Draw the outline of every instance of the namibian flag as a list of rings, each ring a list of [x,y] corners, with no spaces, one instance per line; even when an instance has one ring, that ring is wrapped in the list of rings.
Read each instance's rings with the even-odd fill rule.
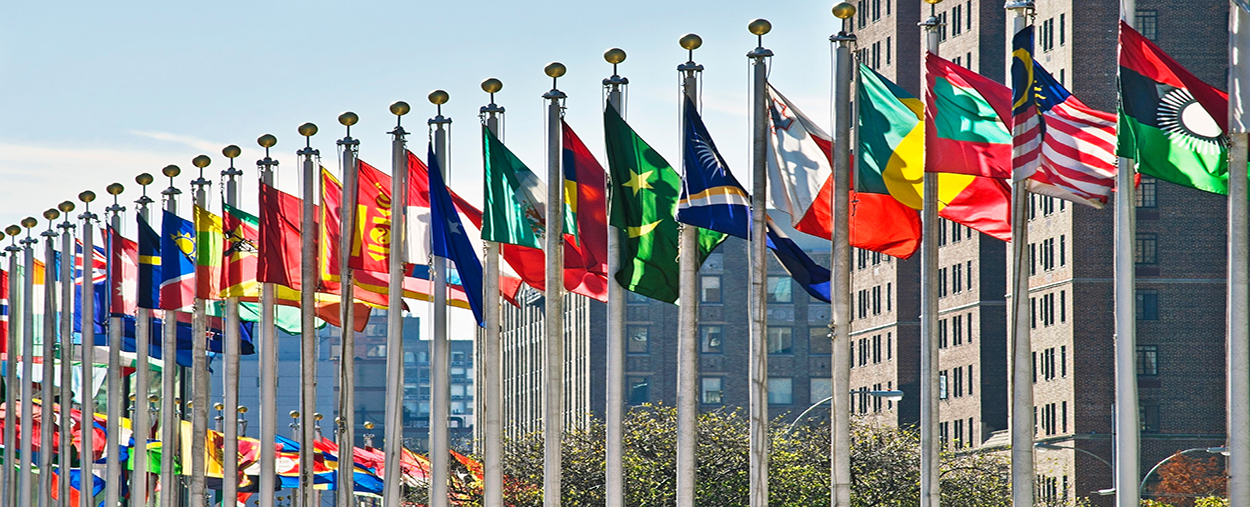
[[[925,168],[925,172],[953,173],[1007,179],[1012,178],[1012,135],[1008,128],[1011,116],[1011,90],[1002,85],[931,53],[926,54],[927,82],[925,120]]]
[[[160,309],[177,310],[191,306],[195,297],[195,288],[196,230],[192,223],[165,209],[162,220],[161,247]]]
[[[1153,43],[1121,21],[1119,35],[1120,39],[1119,74],[1120,100],[1117,155],[1135,159],[1138,171],[1163,180],[1204,191],[1222,194],[1228,194],[1227,148],[1228,95],[1197,78]]]
[[[159,309],[160,293],[160,286],[158,280],[161,274],[161,238],[142,215],[138,215],[137,219],[138,229],[138,244],[139,262],[137,280],[138,291],[137,304],[138,308]]]

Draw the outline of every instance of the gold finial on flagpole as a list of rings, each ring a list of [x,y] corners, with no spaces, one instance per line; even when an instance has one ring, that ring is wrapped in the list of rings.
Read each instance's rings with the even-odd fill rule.
[[[493,94],[499,92],[503,87],[502,81],[496,78],[488,78],[481,83],[482,90],[492,95],[492,103],[493,101]]]
[[[233,159],[241,155],[241,149],[239,146],[231,144],[233,145],[229,145],[222,150],[222,154],[231,160],[231,164],[233,167]]]
[[[402,116],[407,114],[411,109],[408,103],[401,101],[396,101],[388,107],[391,113],[397,116]]]
[[[53,221],[60,217],[60,211],[54,208],[52,208],[43,212],[43,217],[49,221],[49,228],[51,228]]]
[[[839,19],[847,19],[853,17],[856,13],[857,9],[851,2],[843,2],[836,5],[832,8],[832,14]],[[928,3],[933,3],[928,0],[924,0]]]
[[[66,200],[58,205],[58,209],[63,213],[69,213],[75,209],[75,205],[72,201]]]
[[[192,163],[195,167],[202,169],[208,166],[211,162],[211,158],[206,155],[201,154],[193,158]]]
[[[345,140],[350,140],[350,130],[352,126],[359,122],[358,114],[350,111],[339,114],[338,119],[339,123],[346,127],[346,131]]]
[[[106,192],[110,195],[115,196],[120,195],[124,190],[124,186],[121,184],[116,182],[111,184],[106,187]]]
[[[267,150],[272,147],[276,145],[277,139],[274,135],[270,134],[265,134],[256,139],[259,145]]]
[[[551,62],[544,67],[544,73],[553,79],[553,89],[557,89],[556,80],[566,74],[567,69],[565,65],[559,62]]]

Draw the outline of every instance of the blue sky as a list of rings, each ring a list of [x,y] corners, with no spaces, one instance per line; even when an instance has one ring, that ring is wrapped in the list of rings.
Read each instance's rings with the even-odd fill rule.
[[[711,134],[740,180],[749,181],[748,60],[744,55],[757,45],[745,25],[757,16],[771,20],[774,29],[763,41],[775,54],[770,80],[818,122],[829,124],[830,36],[838,25],[829,10],[834,2],[662,1],[427,2],[229,1],[211,2],[18,2],[7,6],[0,25],[0,99],[6,119],[0,127],[0,226],[34,215],[89,188],[102,195],[105,184],[120,180],[128,189],[122,197],[131,210],[139,192],[133,176],[177,163],[185,172],[176,182],[185,192],[194,170],[189,159],[202,152],[214,158],[205,175],[216,182],[226,162],[220,149],[231,142],[244,148],[244,208],[255,211],[255,161],[262,155],[254,140],[265,132],[278,136],[279,186],[290,192],[300,192],[295,151],[304,144],[295,127],[308,120],[322,129],[313,139],[326,167],[338,171],[334,141],[345,133],[335,118],[346,109],[360,114],[352,135],[361,140],[361,158],[388,171],[389,131],[395,123],[386,106],[405,99],[414,109],[405,119],[413,151],[425,152],[425,120],[435,114],[426,94],[439,87],[451,93],[443,113],[453,119],[450,184],[469,199],[480,203],[482,169],[476,112],[489,98],[478,86],[483,79],[497,76],[505,85],[495,100],[507,109],[505,141],[535,172],[544,173],[543,95],[552,85],[541,69],[549,61],[562,61],[569,70],[558,86],[569,95],[566,119],[602,160],[601,80],[612,72],[601,56],[607,48],[622,47],[629,55],[619,72],[630,79],[628,121],[673,164],[678,165],[678,65],[687,59],[676,40],[688,31],[700,34],[705,42],[694,59],[705,66],[702,109]],[[190,215],[185,199],[179,209]]]

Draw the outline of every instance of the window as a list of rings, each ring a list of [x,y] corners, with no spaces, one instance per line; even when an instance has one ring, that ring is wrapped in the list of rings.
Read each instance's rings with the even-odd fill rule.
[[[1134,26],[1144,37],[1150,40],[1157,40],[1158,30],[1158,11],[1155,9],[1137,9],[1136,14],[1136,22]]]
[[[1029,261],[1030,265],[1029,274],[1034,275],[1036,274],[1037,262],[1037,243],[1029,243]]]
[[[793,297],[791,279],[787,276],[769,276],[767,279],[767,289],[768,293],[767,298],[767,303],[789,303],[793,302]]]
[[[872,19],[874,22],[880,19],[881,15],[881,0],[872,0]]]
[[[793,403],[792,388],[793,378],[768,378],[768,402],[772,405],[788,405]]]
[[[886,288],[885,300],[886,302],[886,312],[892,312],[892,283],[887,283]]]
[[[948,334],[947,319],[942,319],[938,321],[938,348],[941,349],[947,348],[948,344]]]
[[[956,5],[951,9],[952,21],[952,36],[957,36],[961,34],[963,29],[962,18],[962,5]]]
[[[891,65],[892,61],[892,50],[891,37],[887,37],[885,44],[885,62],[886,66]],[[887,9],[890,4],[890,0],[886,0]]]
[[[1136,293],[1136,303],[1135,307],[1137,320],[1158,320],[1158,295],[1156,290],[1140,289]]]
[[[832,383],[830,378],[810,378],[809,401],[810,404],[816,404],[824,401],[832,396]]]
[[[972,12],[973,12],[971,0],[967,0],[965,9],[966,11],[965,17],[966,25],[966,29],[970,31],[973,27],[972,20]]]
[[[809,329],[809,355],[827,355],[831,354],[832,346],[832,340],[830,336],[830,331],[828,327],[813,327]]]
[[[858,340],[859,354],[859,366],[866,366],[868,361],[869,349],[869,342],[867,338],[863,338]]]
[[[947,294],[947,268],[940,268],[938,274],[938,297],[945,297]]]
[[[955,449],[960,449],[963,447],[964,435],[963,420],[959,419],[954,421],[954,445]]]
[[[864,0],[858,1],[857,12],[858,16],[857,17],[858,27],[862,29],[866,26],[868,10]]]
[[[938,16],[939,26],[939,41],[944,42],[947,38],[947,16],[945,11]]]
[[[970,311],[966,317],[966,328],[967,339],[969,343],[973,343],[973,315]]]
[[[1037,327],[1037,297],[1032,297],[1034,298],[1030,298],[1030,310],[1031,328],[1034,329]]]
[[[1061,235],[1059,239],[1059,266],[1066,266],[1066,235]]]
[[[1137,233],[1135,241],[1135,251],[1134,253],[1135,261],[1138,266],[1147,265],[1153,265],[1157,264],[1157,235],[1153,233]]]
[[[645,354],[649,352],[649,327],[642,325],[628,325],[626,330],[627,342],[627,353]]]
[[[793,353],[792,342],[792,329],[788,327],[775,327],[771,326],[767,328],[768,348],[769,354],[789,354]]]
[[[1160,431],[1159,418],[1159,404],[1152,402],[1147,402],[1143,401],[1140,406],[1139,411],[1141,430],[1144,433],[1156,433]]]
[[[1137,376],[1158,376],[1158,347],[1155,345],[1136,345]]]
[[[1157,179],[1142,174],[1135,198],[1136,207],[1141,208],[1155,208],[1157,205]]]
[[[951,268],[952,278],[952,293],[957,294],[962,292],[963,286],[962,282],[963,282],[962,272],[963,264],[956,264]]]
[[[957,315],[951,318],[952,326],[952,341],[954,346],[962,345],[963,341],[963,335],[962,316]]]
[[[881,286],[877,286],[872,288],[872,314],[877,315],[881,314],[882,308],[881,301],[882,297]]]
[[[967,373],[967,391],[969,395],[972,395],[974,390],[973,388],[974,384],[973,375],[973,364],[966,367]]]
[[[627,303],[633,304],[640,303],[647,303],[649,300],[649,298],[641,294],[626,290],[627,298]]]
[[[969,260],[966,264],[966,276],[967,286],[970,291],[972,291],[974,286],[973,283],[973,262]],[[969,237],[971,240],[971,231],[969,228]]]
[[[718,325],[700,326],[700,353],[716,353],[718,354],[723,352],[723,327]]]
[[[962,238],[963,227],[958,224],[952,223],[951,232],[951,243],[961,242]]]
[[[629,399],[628,403],[631,405],[641,405],[649,402],[649,379],[645,377],[631,377],[628,379],[629,393]]]
[[[722,377],[703,377],[701,380],[701,402],[704,404],[721,404],[723,395],[722,386]]]
[[[886,339],[886,357],[887,361],[892,359],[892,351],[893,347],[892,336],[892,332],[887,334]]]
[[[872,341],[872,362],[875,364],[880,363],[882,359],[882,335],[874,335]]]
[[[1066,322],[1066,291],[1060,291],[1059,296],[1059,304],[1060,322]]]
[[[1059,41],[1060,47],[1066,43],[1066,30],[1065,26],[1066,14],[1060,14],[1058,23]]]
[[[938,382],[939,380],[939,399],[948,399],[948,379],[946,369],[939,372]]]
[[[947,219],[939,219],[938,228],[939,235],[938,240],[939,246],[944,246],[947,242]]]
[[[701,276],[701,293],[700,298],[701,302],[712,303],[719,303],[722,301],[721,288],[721,280],[720,276]]]
[[[963,397],[963,367],[956,367],[953,371],[953,397]]]

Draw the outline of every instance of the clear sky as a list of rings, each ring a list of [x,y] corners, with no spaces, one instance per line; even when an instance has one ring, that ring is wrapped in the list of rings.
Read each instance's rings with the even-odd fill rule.
[[[158,176],[155,193],[168,184],[158,171],[169,163],[184,168],[176,184],[186,192],[195,171],[189,160],[202,152],[214,160],[205,173],[218,193],[223,146],[233,143],[245,148],[237,165],[245,170],[243,208],[255,212],[255,161],[262,155],[254,140],[266,132],[278,136],[279,186],[293,194],[302,191],[294,152],[304,145],[295,128],[308,120],[322,128],[311,144],[322,152],[324,166],[338,172],[334,141],[345,133],[336,116],[350,109],[362,118],[354,129],[362,159],[389,172],[389,132],[395,120],[386,107],[395,100],[407,100],[414,109],[404,120],[413,152],[425,152],[427,119],[435,114],[426,94],[440,87],[451,94],[443,113],[453,119],[450,183],[461,194],[480,205],[482,164],[477,114],[488,98],[478,85],[484,78],[497,77],[505,84],[495,101],[507,109],[505,143],[538,173],[545,174],[544,94],[552,83],[541,71],[546,63],[559,60],[569,68],[558,87],[568,94],[566,119],[602,161],[602,79],[612,73],[602,53],[614,46],[629,52],[619,72],[630,80],[627,120],[676,167],[678,163],[678,76],[675,68],[688,58],[676,41],[691,31],[705,40],[693,58],[705,66],[702,109],[713,138],[740,180],[749,181],[749,53],[757,44],[745,25],[757,16],[774,24],[763,44],[774,51],[770,81],[828,130],[830,83],[830,36],[839,24],[830,13],[831,1],[594,1],[362,2],[224,1],[212,2],[14,2],[0,19],[0,97],[5,119],[0,126],[0,227],[34,215],[89,188],[104,197],[103,187],[117,180],[128,187],[122,197],[131,212],[139,193],[133,178],[142,171]],[[133,219],[127,216],[125,234],[133,237]],[[185,197],[180,213],[190,215]]]

